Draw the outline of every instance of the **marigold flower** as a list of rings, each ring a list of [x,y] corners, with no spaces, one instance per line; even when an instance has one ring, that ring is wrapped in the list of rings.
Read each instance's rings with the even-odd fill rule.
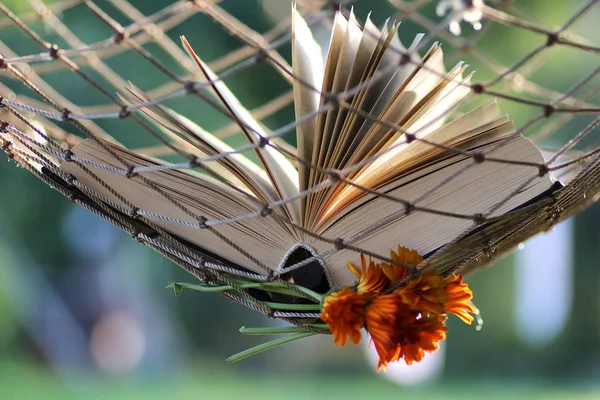
[[[374,346],[380,358],[377,370],[396,357],[399,333],[396,329],[398,319],[402,317],[402,311],[409,309],[396,294],[380,295],[373,299],[366,312],[365,317],[365,328],[369,333]]]
[[[447,313],[453,313],[466,323],[471,323],[474,318],[469,314],[477,312],[474,306],[470,304],[473,294],[460,275],[447,277],[440,276],[434,271],[412,275],[415,271],[401,265],[384,263],[378,264],[361,254],[361,269],[356,268],[351,262],[347,263],[349,269],[358,279],[357,284],[326,296],[324,300],[321,317],[333,334],[335,345],[345,346],[349,337],[351,343],[358,344],[361,338],[360,330],[364,327],[368,332],[379,356],[378,371],[392,362],[402,359],[408,364],[421,361],[425,354],[438,350],[440,341],[445,339],[446,328],[444,324]],[[423,262],[423,257],[413,250],[398,245],[397,252],[390,251],[390,258],[397,263],[416,267]],[[420,272],[429,270],[427,266]]]
[[[416,251],[402,246],[397,246],[397,252],[390,250],[390,259],[398,263],[416,267],[418,265],[423,261],[423,257]],[[393,283],[398,282],[410,275],[412,271],[408,268],[395,264],[389,264],[384,262],[380,265],[383,271],[389,280]]]
[[[471,324],[473,317],[468,313],[475,313],[475,308],[469,303],[473,296],[472,292],[464,282],[462,276],[452,276],[448,278],[443,278],[432,271],[414,277],[396,290],[405,302],[415,309],[422,310],[436,314],[453,313],[466,323]],[[423,257],[416,251],[399,245],[396,252],[390,250],[390,258],[398,263],[416,267],[423,262]],[[400,265],[381,263],[381,269],[391,283],[397,283],[411,275],[411,270]]]
[[[372,341],[379,356],[378,371],[382,368],[387,368],[388,363],[403,359],[408,364],[421,361],[426,352],[430,353],[439,350],[439,341],[444,340],[447,328],[444,324],[446,316],[423,313],[408,306],[398,294],[389,294],[376,297],[369,305],[365,317],[365,326],[370,335]]]
[[[446,279],[448,280],[445,289],[448,300],[445,304],[444,311],[445,312],[454,314],[467,324],[471,324],[474,318],[471,314],[476,313],[476,309],[470,302],[473,297],[473,293],[466,283],[464,283],[462,275],[454,275]]]
[[[414,362],[420,362],[426,352],[431,353],[439,350],[439,341],[444,340],[447,328],[444,324],[446,317],[442,315],[435,315],[431,314],[425,315],[421,314],[419,318],[404,327],[401,333],[399,343],[399,358],[403,358],[406,364],[410,365]]]
[[[325,298],[321,314],[321,319],[327,323],[334,336],[334,342],[336,346],[345,346],[349,337],[352,343],[359,344],[361,337],[360,329],[365,325],[365,320],[366,306],[373,296],[368,293],[358,293],[354,288],[346,287],[340,291],[333,293]]]
[[[435,274],[435,271],[427,274],[418,276],[410,280],[403,286],[396,290],[403,300],[413,308],[436,314],[440,314],[444,313],[445,305],[448,300],[448,296],[445,287],[446,282],[444,278]]]
[[[368,264],[364,255],[365,254],[361,254],[361,272],[356,269],[352,263],[348,262],[347,265],[349,269],[359,280],[356,289],[359,293],[369,292],[370,293],[380,293],[389,282],[380,265],[375,263],[369,256]]]

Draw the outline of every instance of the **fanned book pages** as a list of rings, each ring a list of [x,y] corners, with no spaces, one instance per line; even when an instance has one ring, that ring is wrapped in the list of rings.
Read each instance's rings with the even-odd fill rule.
[[[285,279],[312,288],[338,288],[352,284],[356,278],[345,265],[357,256],[352,246],[385,256],[399,243],[425,256],[467,234],[474,220],[454,218],[455,214],[495,217],[515,209],[549,190],[554,183],[551,175],[538,176],[534,165],[543,164],[543,156],[533,143],[515,131],[515,126],[493,100],[452,120],[447,119],[470,93],[468,67],[460,62],[446,72],[441,45],[435,42],[420,58],[415,50],[423,36],[418,36],[405,47],[399,38],[400,25],[388,22],[379,30],[368,18],[362,27],[351,13],[348,20],[340,13],[336,13],[326,60],[301,15],[294,8],[292,16],[293,89],[297,127],[297,163],[266,140],[269,134],[182,38],[183,45],[206,79],[214,96],[222,102],[254,148],[255,158],[245,157],[191,121],[162,105],[142,110],[162,125],[165,132],[196,156],[215,158],[203,174],[160,167],[164,163],[142,156],[116,144],[87,139],[72,148],[73,155],[87,163],[63,162],[60,168],[110,202],[125,207],[129,204],[145,212],[148,219],[168,232],[186,240],[231,265],[263,274],[280,271],[293,260],[314,259],[298,272]],[[144,93],[131,86],[126,100],[133,104],[146,100]],[[122,174],[127,164],[144,167],[133,176]],[[322,238],[345,238],[342,247]],[[336,95],[341,106],[333,108],[327,100]],[[473,151],[487,158],[483,164],[472,157]],[[263,204],[273,205],[265,215],[259,215]],[[202,215],[202,227],[191,215]],[[513,162],[493,163],[494,158]],[[254,213],[254,218],[237,218]],[[418,206],[411,210],[405,204]]]

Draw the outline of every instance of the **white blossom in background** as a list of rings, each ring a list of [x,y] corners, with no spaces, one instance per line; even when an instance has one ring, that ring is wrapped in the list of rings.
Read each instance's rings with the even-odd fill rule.
[[[446,14],[448,10],[454,15],[452,19],[449,23],[449,29],[451,33],[457,36],[461,34],[460,22],[464,20],[472,25],[475,30],[479,30],[482,28],[481,19],[483,15],[481,9],[483,8],[484,4],[483,0],[440,0],[436,8],[436,14],[441,17]]]
[[[380,374],[382,377],[402,387],[410,387],[427,385],[431,385],[441,378],[443,374],[445,365],[445,344],[440,342],[440,348],[437,352],[426,355],[421,362],[408,365],[401,362],[396,362],[390,363],[387,367],[387,372]],[[378,355],[372,343],[365,341],[363,347],[366,357],[368,363],[374,368],[378,365]]]
[[[538,347],[551,346],[553,341],[557,339],[567,325],[572,311],[573,295],[573,256],[574,252],[573,231],[574,225],[572,220],[567,220],[555,226],[551,232],[539,235],[529,240],[525,246],[516,253],[516,271],[515,306],[515,321],[516,333],[521,340],[532,347]],[[543,273],[540,273],[540,266],[543,266]]]

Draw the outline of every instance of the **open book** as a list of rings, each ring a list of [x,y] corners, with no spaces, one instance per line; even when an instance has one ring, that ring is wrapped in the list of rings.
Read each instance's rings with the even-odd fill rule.
[[[215,99],[221,101],[250,143],[256,145],[253,159],[240,154],[193,122],[161,105],[144,109],[148,118],[154,119],[182,150],[203,158],[227,153],[193,172],[176,169],[148,169],[128,178],[124,172],[131,166],[159,166],[164,163],[133,152],[115,144],[88,139],[71,149],[77,159],[87,159],[90,163],[62,162],[61,169],[111,202],[124,206],[128,203],[145,212],[143,216],[171,234],[191,242],[235,266],[265,274],[314,255],[317,267],[330,288],[351,285],[356,278],[346,269],[346,262],[358,260],[357,252],[333,243],[342,238],[344,244],[385,256],[399,244],[427,255],[475,228],[474,220],[455,215],[495,217],[518,207],[548,190],[554,184],[550,176],[539,177],[535,163],[543,163],[542,154],[529,140],[516,132],[513,124],[493,100],[449,122],[447,118],[470,93],[469,76],[463,76],[467,66],[460,63],[446,73],[441,46],[434,43],[421,58],[415,50],[423,36],[418,36],[405,48],[398,37],[399,24],[387,23],[379,30],[368,18],[362,27],[353,16],[336,15],[326,60],[301,15],[292,9],[292,41],[293,87],[295,106],[298,162],[264,141],[269,135],[183,39],[184,47],[201,70]],[[314,280],[303,282],[302,267],[290,279],[299,284],[322,288]],[[489,158],[516,161],[512,164],[473,160],[472,151]],[[127,100],[133,103],[147,100],[143,93],[131,87]],[[265,204],[275,204],[269,215],[259,215]],[[342,179],[334,179],[328,171],[341,171]],[[332,105],[330,94],[337,96],[337,106]],[[418,207],[408,211],[403,201]],[[202,227],[195,216],[202,216]]]

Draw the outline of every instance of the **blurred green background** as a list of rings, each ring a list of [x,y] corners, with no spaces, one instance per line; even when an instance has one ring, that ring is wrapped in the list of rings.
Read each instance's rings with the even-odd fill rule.
[[[228,356],[265,340],[239,334],[239,326],[261,326],[276,323],[217,296],[185,291],[177,298],[165,285],[171,281],[193,281],[183,271],[92,214],[73,205],[14,164],[1,161],[0,174],[0,399],[211,398],[276,399],[324,398],[357,399],[366,397],[440,399],[600,399],[600,205],[592,208],[468,279],[485,322],[480,332],[451,318],[449,336],[442,350],[417,367],[401,367],[379,375],[363,347],[334,348],[331,337],[312,337],[231,365],[224,363]],[[527,76],[527,80],[562,93],[598,65],[598,56],[570,49],[551,49],[552,53]],[[501,64],[511,65],[545,39],[522,30],[505,30],[484,22],[484,35],[463,24],[464,37],[474,41]],[[172,39],[183,33],[208,62],[242,45],[202,13],[168,31]],[[264,64],[238,73],[225,81],[251,110],[288,89],[287,83]],[[287,0],[225,0],[219,5],[258,32],[265,32],[286,16],[290,6]],[[516,1],[517,10],[546,26],[559,27],[584,1]],[[105,59],[107,64],[146,91],[169,80],[149,63],[135,63],[125,54]],[[110,37],[110,30],[82,6],[73,7],[58,16],[86,44]],[[106,100],[66,70],[45,75],[69,100],[82,105],[105,104]],[[220,128],[226,121],[205,105],[183,98],[167,104],[210,130]],[[357,1],[354,10],[360,21],[370,10],[378,26],[390,15],[403,19],[387,1]],[[487,81],[497,74],[474,56],[454,51],[452,43],[444,43],[448,66],[462,58],[470,63],[478,81]],[[15,27],[0,30],[0,39],[22,55],[39,53],[41,49]],[[588,124],[592,116],[580,116],[561,126],[544,144],[556,148]],[[502,108],[521,126],[538,114],[540,110],[501,100]],[[140,145],[145,136],[129,130],[126,138],[119,121],[99,120],[99,125],[119,138]],[[597,41],[597,21],[600,15],[597,9],[573,28],[578,35]],[[171,3],[166,0],[130,0],[143,14],[150,14]],[[293,109],[289,107],[263,121],[271,129],[293,120]],[[1,2],[17,13],[30,13],[40,2],[15,0]],[[124,26],[131,22],[117,12],[114,1],[94,2]],[[47,40],[68,48],[41,21],[29,24]],[[425,29],[410,21],[402,24],[401,36],[406,43]],[[151,44],[143,46],[181,75],[180,68]],[[418,11],[436,23],[435,2],[430,2]],[[2,82],[17,92],[23,92],[22,85],[0,75]],[[599,145],[597,134],[580,147]],[[498,86],[506,92],[518,92],[518,88]],[[283,47],[282,54],[289,59],[289,48]],[[510,12],[510,2],[500,2]]]

